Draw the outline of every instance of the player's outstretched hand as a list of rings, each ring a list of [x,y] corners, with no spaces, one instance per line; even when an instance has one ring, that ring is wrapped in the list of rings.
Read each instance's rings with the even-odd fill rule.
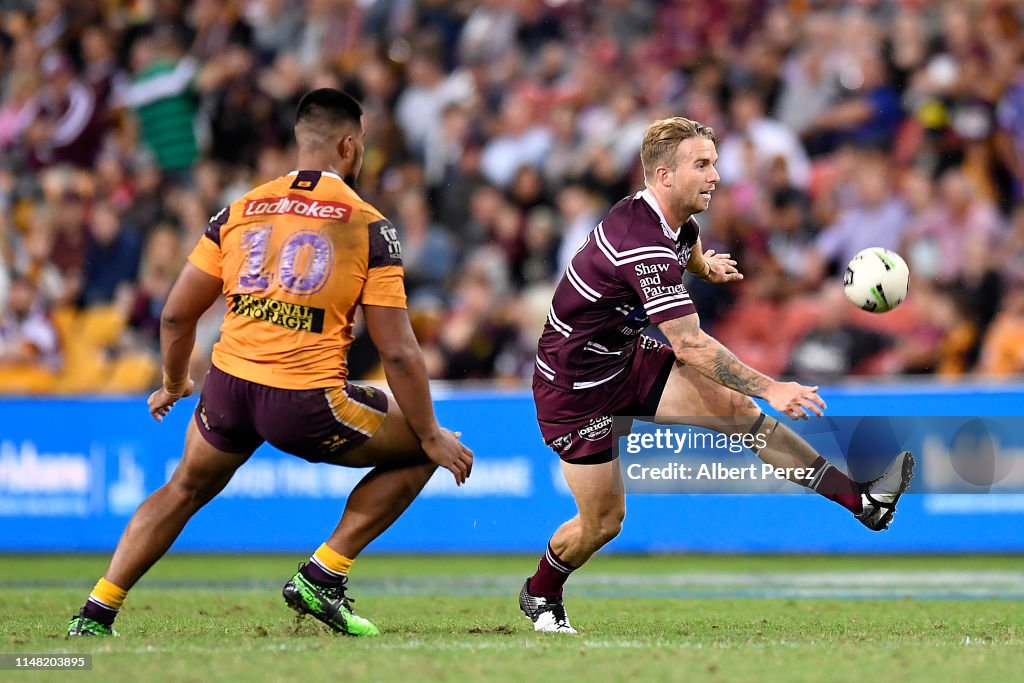
[[[473,462],[473,452],[458,440],[462,432],[453,432],[442,427],[437,435],[422,441],[422,447],[431,461],[449,470],[454,475],[456,484],[460,486],[467,480],[471,473]]]
[[[706,280],[714,284],[722,284],[742,280],[744,276],[737,269],[737,262],[731,258],[731,253],[716,254],[715,249],[709,249],[702,254],[710,266],[710,270]]]
[[[188,379],[186,384],[181,391],[170,391],[164,386],[152,393],[148,399],[149,413],[160,423],[164,417],[179,398],[190,396],[193,392],[194,388],[194,380]]]
[[[818,394],[818,386],[808,387],[795,382],[775,382],[766,393],[764,397],[774,409],[794,419],[809,419],[807,410],[821,417],[827,405]]]

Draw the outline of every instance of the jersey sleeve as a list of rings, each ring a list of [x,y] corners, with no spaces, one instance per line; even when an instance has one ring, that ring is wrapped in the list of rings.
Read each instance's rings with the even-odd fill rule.
[[[401,247],[397,231],[391,223],[384,218],[368,222],[369,240],[369,252],[367,276],[361,300],[363,304],[399,308],[407,308]]]
[[[204,272],[218,278],[222,278],[221,229],[228,220],[230,213],[230,207],[226,207],[210,219],[208,227],[188,258],[191,263]]]
[[[651,322],[655,324],[689,315],[696,312],[690,296],[682,282],[683,270],[677,258],[667,248],[662,250],[665,254],[655,253],[640,260],[628,259],[617,267],[618,276],[640,297],[643,306]]]

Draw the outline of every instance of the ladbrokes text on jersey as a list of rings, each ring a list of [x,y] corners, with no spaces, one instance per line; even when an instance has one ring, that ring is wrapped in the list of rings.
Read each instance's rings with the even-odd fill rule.
[[[353,207],[346,204],[319,200],[308,201],[304,198],[293,196],[279,198],[250,200],[245,205],[244,216],[291,214],[313,218],[338,220],[347,223]]]

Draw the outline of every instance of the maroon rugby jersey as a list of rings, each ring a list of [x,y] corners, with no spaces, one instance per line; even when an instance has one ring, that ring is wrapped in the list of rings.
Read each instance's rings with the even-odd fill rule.
[[[557,286],[538,347],[535,378],[564,390],[581,390],[600,385],[625,372],[635,351],[637,338],[647,326],[695,313],[695,308],[682,282],[683,271],[699,235],[699,226],[692,218],[674,235],[664,219],[653,195],[648,189],[621,200],[613,206],[604,220],[589,235],[570,263]]]

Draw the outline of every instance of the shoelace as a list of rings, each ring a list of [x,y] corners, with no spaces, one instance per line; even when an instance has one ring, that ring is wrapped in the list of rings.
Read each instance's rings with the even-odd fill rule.
[[[354,611],[352,605],[355,601],[355,598],[350,598],[346,595],[347,583],[346,579],[336,586],[324,587],[323,591],[334,604],[341,604],[350,612]]]
[[[559,603],[556,603],[547,605],[547,611],[551,613],[555,621],[558,626],[568,626],[568,621],[566,612],[563,604]]]

